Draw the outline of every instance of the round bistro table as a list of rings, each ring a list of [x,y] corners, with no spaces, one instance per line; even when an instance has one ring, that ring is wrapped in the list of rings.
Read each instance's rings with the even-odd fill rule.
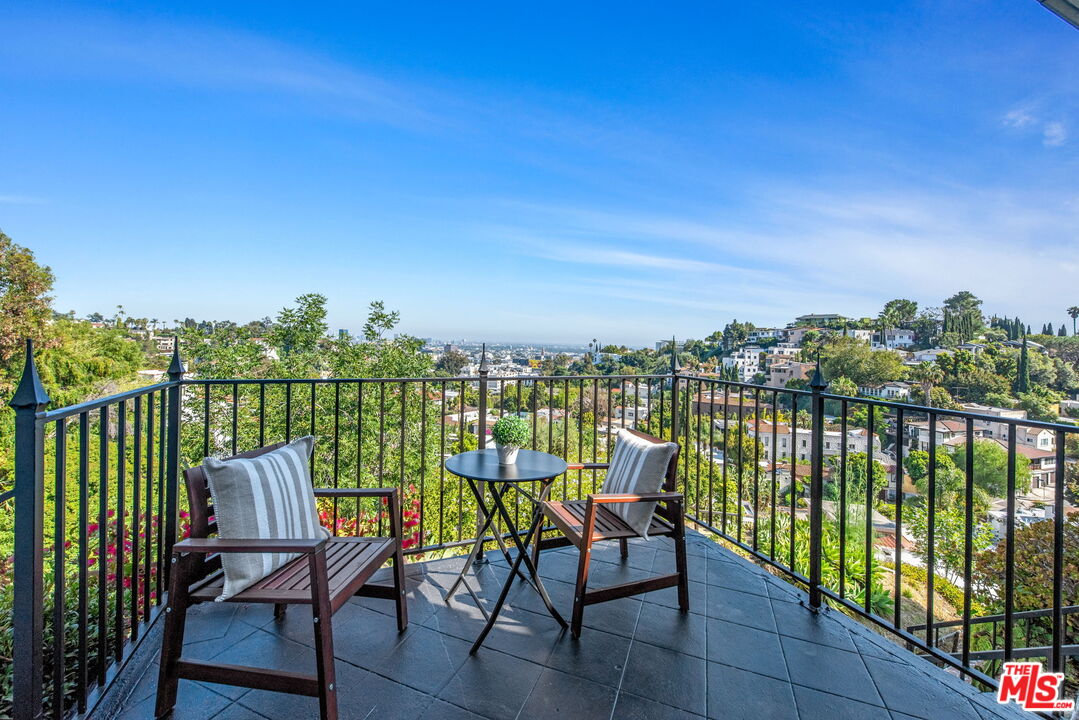
[[[465,452],[448,458],[444,467],[451,473],[467,480],[483,518],[476,540],[460,574],[446,594],[447,603],[461,584],[466,588],[486,618],[486,624],[470,651],[475,654],[492,628],[505,601],[515,576],[524,578],[519,565],[524,564],[530,576],[530,584],[539,594],[552,617],[564,628],[568,625],[552,604],[528,552],[528,545],[536,534],[542,519],[541,504],[548,496],[552,481],[567,470],[567,462],[549,453],[521,449],[514,465],[499,465],[497,450],[488,449]],[[496,513],[502,520],[517,549],[516,557],[512,558],[497,528],[493,533],[504,556],[511,566],[509,574],[492,611],[488,614],[465,577],[481,547],[488,528],[492,526]],[[511,488],[534,502],[530,527],[522,539],[503,498]],[[541,483],[540,493],[534,496],[524,486],[535,482]],[[485,489],[489,489],[493,500],[493,509],[485,501]]]

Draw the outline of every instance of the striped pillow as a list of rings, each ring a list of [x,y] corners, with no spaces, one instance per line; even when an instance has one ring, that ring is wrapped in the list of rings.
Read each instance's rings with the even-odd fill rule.
[[[252,458],[224,460],[206,457],[203,464],[213,501],[219,537],[227,539],[307,539],[328,537],[328,533],[320,526],[308,463],[313,449],[314,436],[305,436],[271,452]],[[221,557],[224,576],[224,588],[217,601],[223,601],[241,592],[295,558],[297,554],[281,553],[223,553]]]
[[[617,434],[609,469],[601,489],[601,493],[622,494],[641,494],[658,492],[662,488],[670,460],[678,446],[672,442],[656,443],[642,438],[622,428]],[[647,530],[656,507],[656,502],[641,503],[617,503],[607,506],[641,536],[647,538]]]

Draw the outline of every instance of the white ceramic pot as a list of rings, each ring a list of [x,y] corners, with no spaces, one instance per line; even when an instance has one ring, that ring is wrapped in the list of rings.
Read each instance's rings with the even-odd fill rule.
[[[505,445],[496,442],[496,447],[500,465],[506,466],[515,464],[520,447],[513,445]]]

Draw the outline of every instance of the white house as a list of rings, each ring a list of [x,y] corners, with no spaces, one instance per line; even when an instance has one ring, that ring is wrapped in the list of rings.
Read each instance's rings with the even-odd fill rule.
[[[873,337],[873,346],[892,350],[899,349],[905,349],[911,347],[914,343],[914,332],[906,329],[897,328],[884,330],[883,341],[880,333],[875,333]]]
[[[742,382],[750,382],[755,375],[760,371],[760,366],[762,349],[758,346],[750,345],[736,351],[729,356],[723,358],[723,368],[736,368],[737,379]]]
[[[858,391],[861,394],[868,397],[875,397],[890,400],[907,400],[910,396],[911,384],[901,381],[893,381],[878,385],[869,385],[859,386]]]
[[[785,337],[785,330],[776,328],[756,328],[749,331],[747,336],[748,342],[757,342],[770,339]]]
[[[931,348],[933,349],[922,350],[914,352],[912,360],[916,363],[927,362],[934,362],[941,355],[950,354],[952,351],[948,349],[940,348]]]

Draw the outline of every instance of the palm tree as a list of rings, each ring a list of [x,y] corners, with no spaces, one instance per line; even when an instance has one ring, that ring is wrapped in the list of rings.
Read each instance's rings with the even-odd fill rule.
[[[1076,329],[1076,319],[1079,318],[1079,306],[1071,306],[1067,311],[1068,315],[1072,318],[1073,322],[1073,336],[1077,334]]]
[[[944,377],[944,373],[940,367],[934,363],[928,362],[923,362],[912,370],[912,378],[921,385],[924,401],[927,406],[932,406],[931,397],[931,391],[933,387],[943,381]]]

